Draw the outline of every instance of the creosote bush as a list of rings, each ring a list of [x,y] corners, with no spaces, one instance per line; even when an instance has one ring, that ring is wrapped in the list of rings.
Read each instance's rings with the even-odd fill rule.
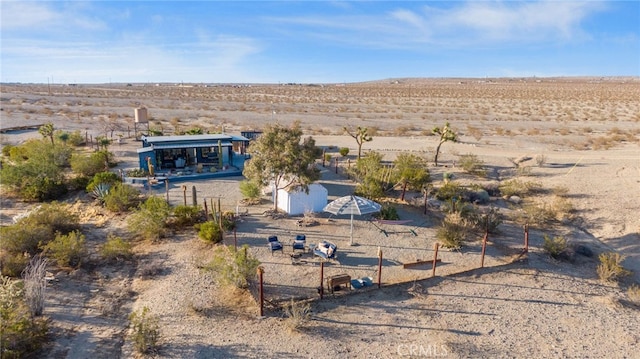
[[[244,198],[244,201],[250,204],[256,204],[260,202],[261,195],[261,190],[259,186],[254,181],[245,180],[240,182],[239,187],[240,191]]]
[[[466,154],[460,156],[458,161],[460,166],[462,167],[465,172],[478,176],[482,177],[486,176],[486,171],[484,167],[484,162],[477,157],[476,155],[472,154]]]
[[[155,353],[159,350],[160,330],[159,319],[156,315],[151,314],[149,308],[145,306],[141,311],[133,312],[129,317],[131,328],[130,339],[133,343],[135,349],[138,353],[145,354]]]
[[[174,222],[177,226],[182,227],[192,226],[198,222],[202,217],[202,211],[199,206],[179,205],[173,209]]]
[[[129,230],[143,239],[150,240],[158,240],[165,234],[167,221],[171,211],[168,203],[164,199],[157,196],[152,196],[142,203],[137,210],[128,217],[127,224]]]
[[[199,238],[208,243],[214,244],[219,243],[223,240],[223,233],[218,222],[212,221],[208,221],[198,225],[198,234]]]
[[[20,282],[4,276],[0,276],[0,357],[9,359],[13,359],[34,357],[34,353],[38,351],[46,341],[46,337],[48,332],[48,321],[44,318],[38,318],[31,316],[29,308],[24,300],[24,290]]]
[[[209,270],[217,274],[216,278],[221,284],[228,285],[241,289],[248,288],[249,283],[249,279],[256,276],[256,271],[260,263],[249,251],[249,246],[245,245],[236,250],[231,246],[217,246],[214,250],[212,261],[205,266],[205,269]]]
[[[623,267],[621,263],[626,258],[619,253],[613,252],[600,253],[599,258],[600,263],[597,267],[597,273],[599,277],[602,281],[609,282],[613,282],[618,280],[623,277],[631,274],[631,272]]]
[[[568,247],[567,242],[565,238],[560,236],[552,238],[544,234],[543,241],[544,239],[543,247],[544,251],[548,253],[551,257],[555,259],[559,259],[567,256]]]
[[[67,234],[57,234],[54,240],[43,246],[43,251],[44,255],[55,260],[60,267],[79,267],[82,261],[87,254],[85,236],[78,231],[74,231]]]
[[[292,298],[290,302],[283,307],[286,318],[284,323],[291,332],[299,331],[309,320],[311,314],[310,307],[310,303],[300,301],[296,302]]]
[[[135,188],[129,185],[119,182],[112,185],[111,187],[104,196],[104,205],[110,212],[119,213],[127,212],[136,207],[140,201],[140,192]]]
[[[133,257],[132,244],[128,241],[120,237],[112,235],[109,235],[105,243],[101,246],[100,250],[100,254],[102,258],[108,261],[121,260],[127,260]]]
[[[459,212],[452,212],[447,215],[442,222],[441,227],[437,231],[436,236],[442,243],[443,248],[458,249],[462,247],[462,244],[465,239],[468,232],[468,222],[461,216]]]

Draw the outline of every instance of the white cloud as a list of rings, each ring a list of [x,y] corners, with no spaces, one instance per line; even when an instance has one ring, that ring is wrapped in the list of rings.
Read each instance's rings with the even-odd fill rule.
[[[0,4],[2,10],[1,15],[1,27],[3,31],[25,29],[36,29],[40,30],[44,29],[57,31],[64,30],[73,31],[103,29],[106,26],[103,20],[95,16],[89,16],[85,14],[90,10],[86,5],[79,3],[72,3],[71,6],[56,6],[60,4],[56,2],[16,1],[2,1]]]

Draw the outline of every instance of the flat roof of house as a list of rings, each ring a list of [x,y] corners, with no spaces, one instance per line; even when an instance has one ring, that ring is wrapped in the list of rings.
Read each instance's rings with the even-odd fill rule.
[[[233,141],[249,141],[249,139],[243,136],[236,135],[220,134],[203,134],[199,135],[183,135],[161,136],[142,136],[142,140],[148,144],[158,143],[181,142],[188,142],[195,141],[199,142],[206,141],[216,141],[220,140]]]

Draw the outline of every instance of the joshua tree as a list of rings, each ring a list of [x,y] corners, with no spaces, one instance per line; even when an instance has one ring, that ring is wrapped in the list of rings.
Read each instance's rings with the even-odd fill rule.
[[[457,142],[458,137],[456,133],[451,129],[449,124],[447,121],[442,128],[436,127],[432,128],[432,133],[440,135],[440,139],[438,145],[436,149],[434,161],[436,166],[438,165],[438,158],[441,145],[445,142],[449,141],[453,142]]]
[[[48,138],[51,140],[51,144],[54,145],[54,127],[53,123],[49,122],[39,127],[38,131],[43,137],[44,138]]]
[[[372,141],[373,138],[369,135],[368,134],[368,130],[369,129],[358,126],[356,132],[354,133],[350,131],[347,127],[343,127],[344,131],[348,134],[355,139],[358,145],[358,157],[356,158],[360,159],[361,157],[361,149],[364,142],[367,142]]]

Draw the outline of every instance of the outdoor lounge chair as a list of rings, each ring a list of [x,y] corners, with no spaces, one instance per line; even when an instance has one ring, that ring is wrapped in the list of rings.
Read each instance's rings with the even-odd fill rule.
[[[282,243],[278,241],[278,237],[274,235],[275,236],[269,236],[268,239],[268,243],[272,256],[274,251],[279,251],[283,252],[283,247]]]
[[[324,259],[334,259],[336,255],[337,247],[336,245],[330,242],[324,241],[322,241],[317,245],[313,251],[314,255],[318,256]]]
[[[306,240],[306,236],[303,234],[298,234],[295,239],[292,245],[294,251],[297,249],[304,251],[305,250]]]

